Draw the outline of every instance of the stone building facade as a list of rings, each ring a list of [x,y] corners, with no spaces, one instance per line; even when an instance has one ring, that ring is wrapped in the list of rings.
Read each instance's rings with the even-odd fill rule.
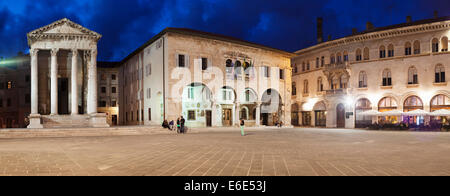
[[[158,125],[165,119],[174,121],[181,116],[185,117],[187,126],[196,127],[221,126],[233,126],[238,124],[239,119],[245,119],[247,125],[252,126],[266,125],[271,126],[281,121],[290,126],[291,78],[290,58],[293,54],[286,52],[233,38],[187,29],[167,28],[123,60],[120,67],[120,101],[119,108],[120,124],[133,125],[145,124],[149,125],[153,124]]]
[[[448,39],[450,35],[450,17],[433,18],[414,22],[408,17],[407,22],[402,24],[379,28],[375,28],[369,22],[365,31],[343,38],[320,43],[314,46],[297,51],[292,59],[293,75],[292,117],[294,125],[307,126],[338,127],[346,128],[363,127],[380,120],[394,122],[407,121],[418,124],[430,121],[430,117],[406,117],[387,116],[381,118],[364,116],[360,113],[370,110],[382,112],[393,110],[404,112],[420,109],[430,112],[440,109],[450,109],[450,90],[449,86],[450,74],[446,74],[450,68],[450,54],[448,50]]]
[[[111,126],[119,125],[118,121],[119,117],[119,72],[118,63],[114,62],[98,62],[97,66],[98,78],[98,105],[97,109],[99,113],[103,113],[106,114],[107,123]]]

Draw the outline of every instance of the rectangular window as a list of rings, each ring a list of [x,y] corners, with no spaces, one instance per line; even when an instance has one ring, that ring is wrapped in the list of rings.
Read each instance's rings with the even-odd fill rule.
[[[101,87],[101,93],[106,93],[106,87]]]
[[[319,58],[316,58],[316,68],[319,68]]]
[[[178,58],[178,67],[185,67],[185,55],[179,55]]]
[[[193,98],[194,100],[194,88],[190,87],[189,89],[188,87],[188,98],[192,100]]]
[[[280,79],[283,80],[284,78],[284,70],[282,69],[278,70],[280,71]]]
[[[116,80],[116,75],[114,74],[111,75],[111,80]]]
[[[116,93],[116,87],[112,87],[111,89],[111,93]]]
[[[147,99],[151,99],[151,88],[148,88],[147,91]]]
[[[203,72],[205,70],[207,70],[208,66],[208,59],[206,58],[202,58],[202,68]]]
[[[191,121],[195,121],[196,120],[195,111],[190,110],[189,112],[188,110],[188,120]]]
[[[116,101],[112,101],[111,103],[111,107],[117,107],[117,102]]]
[[[26,75],[25,80],[27,83],[30,82],[30,75]]]
[[[106,101],[100,101],[99,103],[99,107],[106,107]]]
[[[269,76],[270,78],[270,67],[266,66],[264,68],[263,66],[264,72],[264,77],[268,78]]]

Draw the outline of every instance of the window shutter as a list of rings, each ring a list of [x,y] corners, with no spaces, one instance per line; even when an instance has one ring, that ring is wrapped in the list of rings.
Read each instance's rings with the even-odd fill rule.
[[[179,67],[179,55],[177,52],[175,55],[176,66],[174,67]]]
[[[190,63],[189,56],[189,55],[185,55],[185,67],[190,68],[189,61]]]

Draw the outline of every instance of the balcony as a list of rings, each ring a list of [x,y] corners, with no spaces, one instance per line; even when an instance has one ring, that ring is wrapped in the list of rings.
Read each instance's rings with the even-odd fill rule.
[[[330,96],[335,95],[341,95],[348,94],[348,90],[346,89],[335,89],[333,90],[326,90],[326,95],[328,96],[332,95]]]
[[[345,69],[349,67],[349,62],[347,61],[345,62],[339,62],[332,64],[326,64],[325,68],[331,70],[338,69]]]

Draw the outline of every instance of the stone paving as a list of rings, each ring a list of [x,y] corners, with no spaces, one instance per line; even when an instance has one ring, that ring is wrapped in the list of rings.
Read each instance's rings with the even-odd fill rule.
[[[51,138],[0,139],[0,175],[128,175],[139,176],[143,175],[156,176],[277,176],[353,176],[362,175],[379,176],[420,175],[450,175],[450,133],[396,132],[377,132],[354,130],[324,129],[248,129],[246,137],[241,137],[238,129],[224,129],[216,128],[212,130],[195,130],[183,136],[171,133],[153,135]]]

